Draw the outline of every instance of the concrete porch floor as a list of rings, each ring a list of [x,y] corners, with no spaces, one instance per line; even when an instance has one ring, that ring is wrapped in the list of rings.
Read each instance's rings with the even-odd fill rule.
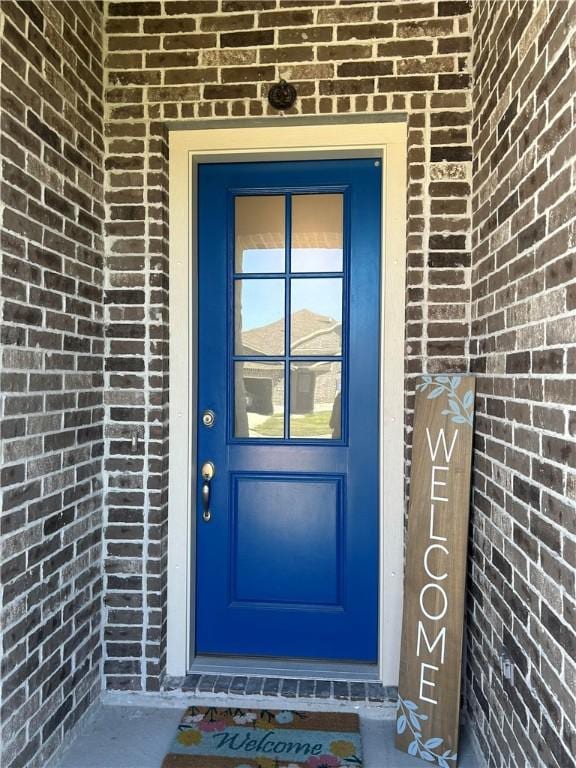
[[[119,694],[106,696],[104,700],[80,727],[73,740],[50,765],[50,768],[160,768],[162,760],[168,749],[185,707],[193,701],[196,705],[226,706],[231,703],[246,708],[270,708],[272,704],[269,697],[242,697],[241,701],[234,697],[208,698],[191,697],[165,700],[158,696],[151,696],[145,704],[142,695]],[[297,708],[304,711],[338,710],[358,712],[360,716],[365,768],[417,768],[428,763],[399,753],[393,748],[394,728],[393,711],[390,706],[353,705],[330,702],[322,703],[285,701],[275,698],[272,708]],[[469,731],[463,727],[460,745],[460,768],[482,768],[475,756]]]

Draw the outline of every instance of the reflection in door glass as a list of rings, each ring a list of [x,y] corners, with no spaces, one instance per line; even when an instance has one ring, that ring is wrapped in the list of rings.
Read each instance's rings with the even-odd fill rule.
[[[235,280],[235,353],[241,355],[282,355],[284,351],[285,283],[283,279],[256,279]]]
[[[283,362],[266,362],[255,360],[235,363],[235,393],[234,397],[235,415],[234,436],[238,438],[284,438],[284,382],[285,378]]]
[[[315,362],[291,362],[290,370],[290,438],[341,439],[341,363],[327,360]]]
[[[270,272],[283,272],[285,261],[285,209],[284,196],[236,196],[235,201],[235,271],[247,273]]]
[[[343,270],[343,194],[315,194],[313,195],[293,195],[292,200],[292,223],[291,268],[293,272],[335,272]]]
[[[291,279],[291,353],[299,355],[340,355],[342,348],[342,278],[311,278],[309,279]]]

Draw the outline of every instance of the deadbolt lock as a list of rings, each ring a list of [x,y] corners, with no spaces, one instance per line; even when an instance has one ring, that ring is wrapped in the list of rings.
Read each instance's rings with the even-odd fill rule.
[[[216,417],[215,412],[209,409],[203,412],[202,417],[202,422],[205,427],[211,427],[214,425]]]

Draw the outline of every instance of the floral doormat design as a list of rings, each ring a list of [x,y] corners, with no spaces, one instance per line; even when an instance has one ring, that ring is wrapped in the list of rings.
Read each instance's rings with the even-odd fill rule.
[[[303,712],[287,710],[250,710],[235,708],[193,707],[186,709],[171,747],[162,764],[162,768],[343,768],[362,768],[361,740],[358,715],[351,713]]]

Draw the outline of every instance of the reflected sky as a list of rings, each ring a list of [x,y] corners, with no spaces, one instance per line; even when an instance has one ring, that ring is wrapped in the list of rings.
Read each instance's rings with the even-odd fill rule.
[[[314,248],[293,248],[291,252],[292,261],[291,268],[293,272],[337,272],[342,270],[342,249]],[[242,253],[242,259],[243,271],[250,273],[273,272],[282,272],[284,268],[284,249],[244,249]]]
[[[247,331],[273,323],[282,318],[284,314],[284,291],[279,280],[256,279],[243,281],[242,292],[242,330]],[[333,318],[337,321],[341,320],[342,310],[341,279],[337,278],[331,279],[304,279],[291,281],[297,284],[292,293],[292,303],[291,310],[293,314],[302,309],[308,309],[317,314]]]
[[[343,255],[342,249],[336,248],[292,248],[291,255],[291,268],[293,272],[335,272],[342,271]]]
[[[292,279],[291,314],[303,309],[308,309],[316,314],[326,316],[340,321],[342,317],[342,278],[310,278],[306,279]]]
[[[242,268],[243,272],[251,273],[268,272],[282,272],[284,269],[284,248],[272,249],[263,249],[245,249],[242,253]]]

